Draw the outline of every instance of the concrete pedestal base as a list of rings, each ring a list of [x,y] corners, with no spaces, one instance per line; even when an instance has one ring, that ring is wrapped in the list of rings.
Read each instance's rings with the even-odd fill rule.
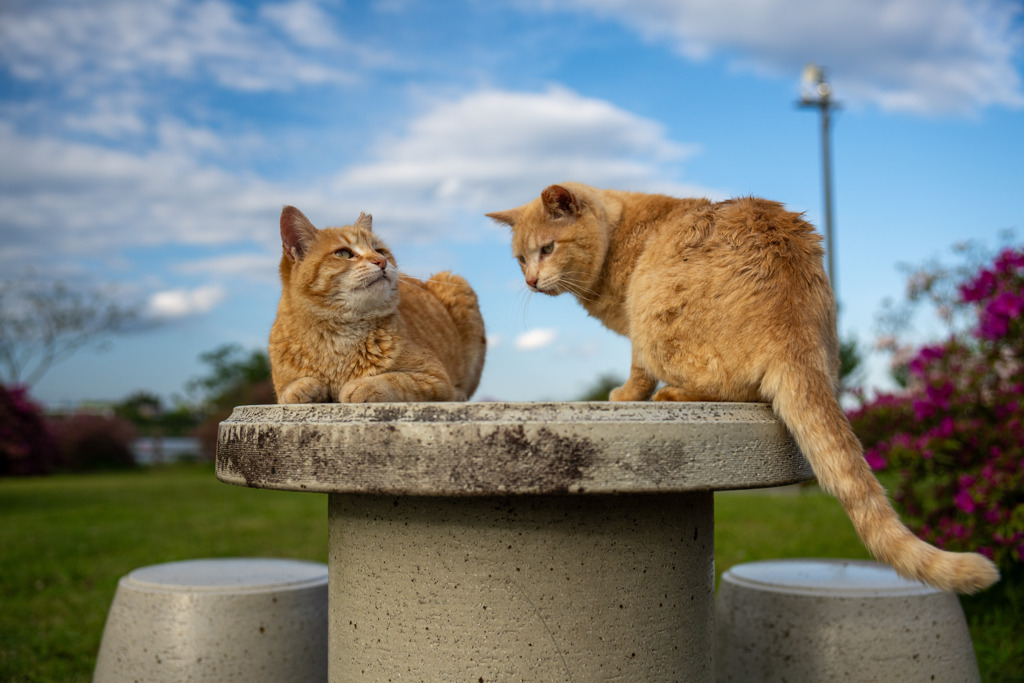
[[[330,657],[332,681],[598,681],[713,681],[713,494],[707,493],[604,497],[530,496],[511,498],[424,498],[340,495],[330,496],[331,593]]]
[[[978,683],[980,678],[968,629],[957,596],[900,578],[891,568],[873,562],[820,559],[763,561],[738,565],[724,573],[720,582],[717,615],[717,677],[719,682],[758,683],[773,681],[814,681],[872,683],[891,681],[902,683]]]
[[[330,680],[335,681],[571,681],[710,681],[713,675],[713,494],[715,490],[786,485],[809,479],[812,473],[783,426],[763,404],[577,403],[518,404],[465,403],[457,404],[331,404],[239,407],[219,428],[216,475],[225,482],[254,487],[330,494]]]

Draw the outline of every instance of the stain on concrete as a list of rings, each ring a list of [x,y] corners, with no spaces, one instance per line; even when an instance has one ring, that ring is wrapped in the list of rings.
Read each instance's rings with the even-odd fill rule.
[[[451,471],[450,480],[460,488],[470,491],[487,489],[493,491],[495,482],[500,481],[509,491],[530,491],[550,493],[565,493],[578,490],[585,474],[591,466],[597,454],[597,446],[590,440],[582,437],[568,438],[543,427],[530,434],[522,424],[504,425],[484,435],[476,449],[479,453],[484,454],[486,459],[475,457],[461,459]],[[496,457],[487,458],[485,454],[492,454]]]

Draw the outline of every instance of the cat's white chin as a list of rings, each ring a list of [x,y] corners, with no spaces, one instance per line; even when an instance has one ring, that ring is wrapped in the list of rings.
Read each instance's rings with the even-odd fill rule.
[[[393,275],[387,271],[377,271],[377,272],[364,278],[358,287],[364,293],[373,296],[389,297],[397,287],[397,282]]]
[[[557,285],[552,285],[545,287],[529,287],[533,292],[540,293],[545,295],[554,297],[563,292]]]

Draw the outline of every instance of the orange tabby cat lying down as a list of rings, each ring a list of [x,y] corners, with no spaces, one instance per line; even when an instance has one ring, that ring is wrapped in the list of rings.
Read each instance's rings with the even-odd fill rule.
[[[822,266],[823,248],[812,226],[777,203],[751,197],[720,202],[597,189],[573,182],[547,187],[540,197],[519,208],[487,215],[512,227],[512,248],[531,290],[551,295],[569,292],[602,324],[632,340],[632,366],[628,381],[611,393],[611,400],[709,401],[769,401],[810,463],[821,486],[839,499],[869,551],[903,575],[949,591],[972,593],[998,581],[996,566],[980,554],[943,552],[914,536],[900,521],[864,458],[862,449],[837,401],[838,349],[835,300]],[[659,379],[667,385],[654,394]]]
[[[353,226],[317,230],[299,210],[288,205],[281,213],[280,227],[284,253],[279,266],[282,293],[269,344],[273,383],[279,403],[427,401],[463,401],[473,394],[480,379],[485,353],[484,325],[473,290],[463,278],[444,271],[425,281],[399,274],[394,257],[372,230],[372,217],[362,213]]]

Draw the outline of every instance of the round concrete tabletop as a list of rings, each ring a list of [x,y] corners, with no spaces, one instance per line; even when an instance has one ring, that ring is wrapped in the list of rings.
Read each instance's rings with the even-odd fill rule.
[[[224,482],[251,487],[313,492],[445,496],[572,493],[649,493],[721,490],[781,486],[811,479],[812,472],[786,430],[767,405],[750,403],[621,403],[597,402],[517,403],[459,403],[319,404],[240,406],[219,426],[216,475]]]

